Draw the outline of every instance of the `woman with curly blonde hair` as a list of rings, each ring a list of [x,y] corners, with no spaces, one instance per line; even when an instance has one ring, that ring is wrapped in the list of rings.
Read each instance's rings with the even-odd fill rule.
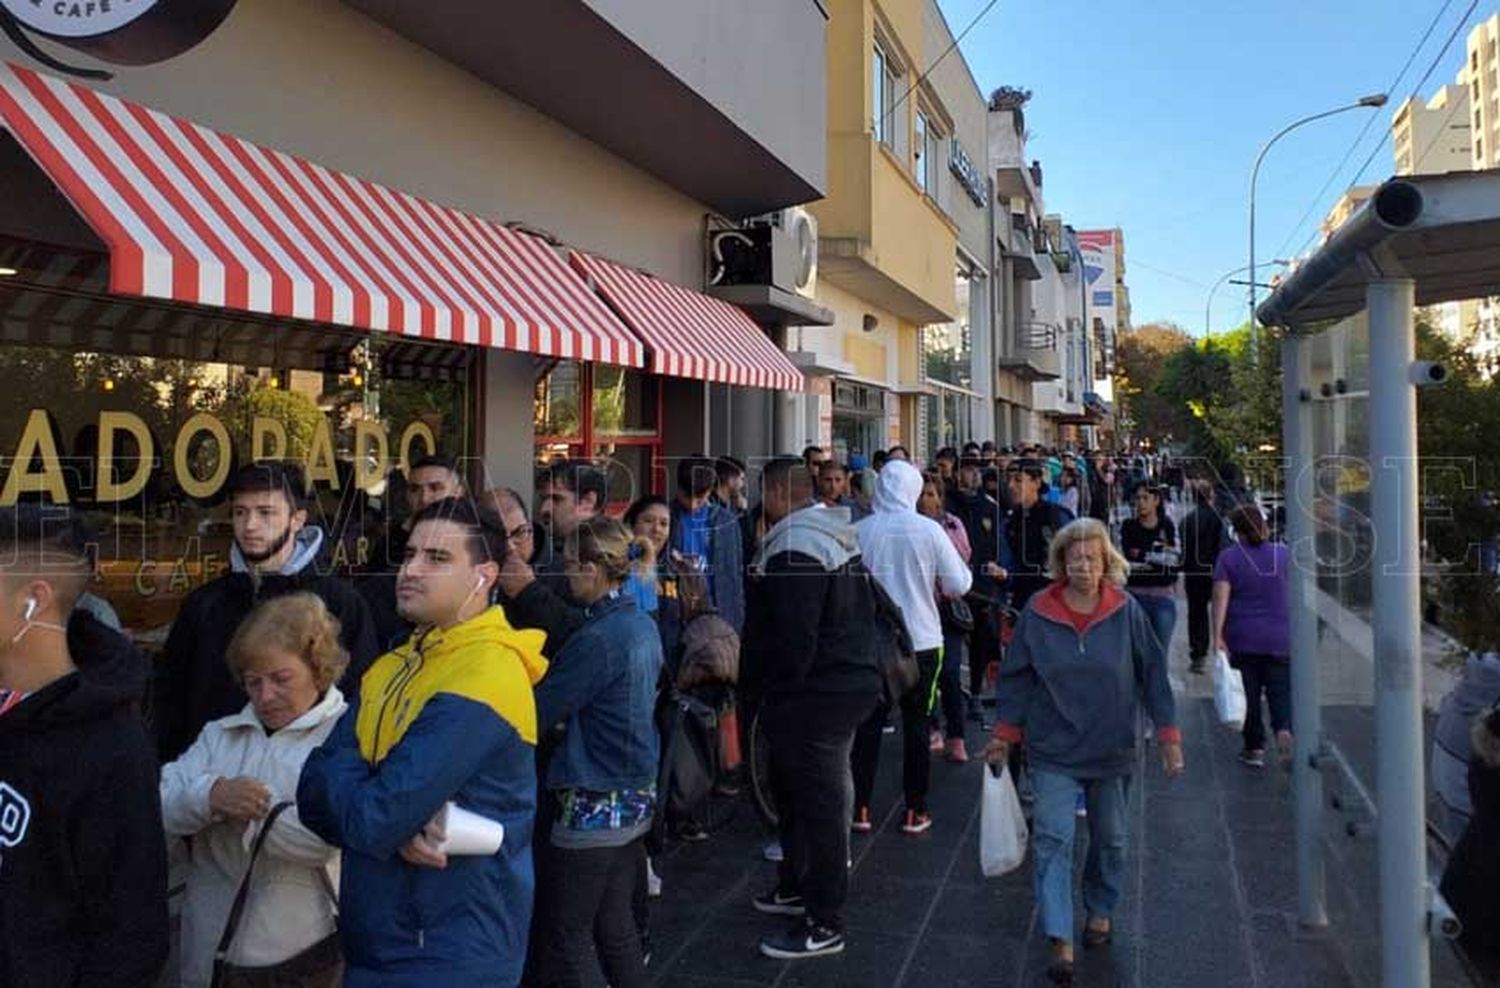
[[[1164,650],[1142,605],[1122,590],[1129,568],[1101,522],[1085,517],[1060,528],[1049,548],[1050,587],[1032,596],[1017,623],[1010,649],[1001,667],[996,728],[984,754],[991,765],[1005,764],[1011,744],[1025,742],[1035,797],[1033,831],[1035,892],[1053,955],[1048,977],[1058,984],[1072,984],[1074,927],[1072,886],[1075,810],[1080,792],[1086,802],[1090,839],[1083,884],[1083,900],[1087,915],[1083,938],[1086,946],[1107,944],[1112,935],[1112,916],[1123,886],[1129,788],[1136,763],[1140,706],[1144,704],[1155,726],[1167,775],[1179,775],[1184,765]]]

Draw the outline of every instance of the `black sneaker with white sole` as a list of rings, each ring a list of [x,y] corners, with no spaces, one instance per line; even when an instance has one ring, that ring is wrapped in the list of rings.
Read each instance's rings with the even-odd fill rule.
[[[753,900],[754,909],[765,914],[801,917],[805,915],[805,906],[803,898],[800,894],[782,892],[779,888],[757,897]]]
[[[761,954],[771,958],[789,960],[826,956],[842,953],[845,947],[845,938],[843,934],[808,919],[795,925],[785,933],[763,939],[760,943]]]

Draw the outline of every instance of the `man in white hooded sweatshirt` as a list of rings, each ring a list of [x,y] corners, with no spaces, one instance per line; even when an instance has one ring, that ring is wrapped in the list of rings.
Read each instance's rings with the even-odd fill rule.
[[[902,699],[903,733],[903,770],[906,810],[902,831],[913,836],[926,831],[932,824],[926,801],[930,778],[929,724],[936,698],[938,674],[941,668],[943,635],[936,596],[960,597],[970,589],[973,574],[939,524],[915,510],[924,483],[921,473],[907,461],[891,460],[878,474],[872,514],[855,525],[863,563],[901,610],[922,672],[917,686]],[[878,764],[880,735],[887,711],[882,707],[859,732],[852,757],[857,798],[852,829],[865,833],[871,828],[868,802]]]

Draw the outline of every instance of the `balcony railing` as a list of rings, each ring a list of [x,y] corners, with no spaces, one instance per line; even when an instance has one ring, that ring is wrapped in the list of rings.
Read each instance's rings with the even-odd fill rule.
[[[1016,349],[1021,350],[1056,350],[1059,333],[1059,328],[1056,324],[1040,321],[1028,321],[1019,326],[1016,335]]]

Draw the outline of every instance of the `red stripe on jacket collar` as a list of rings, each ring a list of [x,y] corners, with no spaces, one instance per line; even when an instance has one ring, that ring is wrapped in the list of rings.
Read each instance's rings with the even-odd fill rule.
[[[1039,616],[1071,628],[1075,627],[1071,616],[1073,612],[1067,606],[1063,598],[1063,592],[1066,585],[1065,581],[1058,581],[1033,597],[1033,608]],[[1080,634],[1085,633],[1126,605],[1129,599],[1124,592],[1111,584],[1106,584],[1101,588],[1100,601],[1088,623]]]

